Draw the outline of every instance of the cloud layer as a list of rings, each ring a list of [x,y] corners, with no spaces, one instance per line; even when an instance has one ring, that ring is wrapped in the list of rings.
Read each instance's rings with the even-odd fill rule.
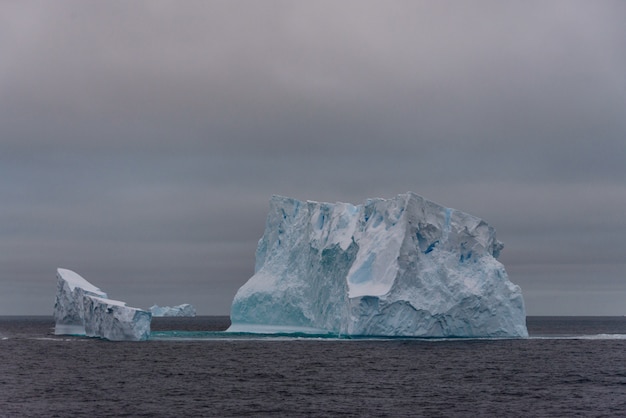
[[[367,197],[388,197],[411,190],[439,203],[481,216],[496,227],[505,247],[502,258],[513,281],[523,287],[529,314],[622,314],[626,291],[626,220],[626,25],[626,8],[622,2],[526,2],[522,4],[393,1],[291,2],[135,2],[8,2],[0,6],[0,247],[0,314],[50,314],[56,266],[73,269],[119,298],[138,306],[193,303],[201,314],[227,314],[234,292],[252,274],[256,241],[262,236],[269,195],[280,194],[314,200],[362,202]]]

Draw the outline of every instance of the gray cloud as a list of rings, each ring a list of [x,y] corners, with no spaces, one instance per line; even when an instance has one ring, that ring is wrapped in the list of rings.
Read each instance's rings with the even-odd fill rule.
[[[115,296],[140,305],[193,302],[201,313],[227,313],[234,292],[252,272],[256,240],[261,236],[270,194],[284,194],[304,199],[360,202],[369,197],[389,197],[408,190],[486,219],[495,226],[506,246],[502,258],[514,282],[522,285],[531,314],[622,314],[626,266],[623,261],[626,196],[626,29],[623,24],[626,9],[621,2],[527,2],[523,4],[431,2],[254,2],[98,2],[9,2],[0,7],[0,202],[0,313],[49,313],[55,267],[73,268]],[[550,303],[552,294],[559,294],[562,302]]]

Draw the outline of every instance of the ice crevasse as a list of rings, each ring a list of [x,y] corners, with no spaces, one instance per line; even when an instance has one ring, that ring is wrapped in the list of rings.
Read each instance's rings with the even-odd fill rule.
[[[458,337],[528,337],[525,310],[521,289],[509,280],[504,267],[497,258],[504,245],[496,239],[495,229],[481,219],[458,210],[447,208],[409,192],[390,199],[369,199],[363,204],[305,202],[281,196],[272,196],[264,234],[257,246],[255,273],[238,291],[232,303],[230,332],[255,332],[262,333],[295,332],[363,336]]]
[[[126,306],[125,302],[109,299],[105,293],[76,273],[70,270],[59,268],[57,272],[57,289],[54,309],[55,329],[55,335],[80,335],[103,338],[114,341],[131,341],[148,340],[150,333],[151,313],[141,309]]]

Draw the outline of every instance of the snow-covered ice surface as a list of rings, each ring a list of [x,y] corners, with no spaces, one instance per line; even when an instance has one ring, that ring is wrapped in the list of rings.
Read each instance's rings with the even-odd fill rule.
[[[272,196],[265,232],[257,247],[255,275],[239,289],[232,303],[230,332],[265,332],[273,330],[359,336],[455,337],[527,337],[525,309],[520,288],[510,282],[503,265],[496,260],[503,246],[496,238],[495,229],[482,220],[466,213],[441,206],[413,193],[405,193],[390,199],[371,199],[359,206],[343,203],[304,202],[280,196]]]
[[[153,317],[196,317],[196,310],[194,306],[190,304],[183,304],[171,307],[167,306],[161,307],[155,304],[149,308],[150,312],[151,312]]]
[[[103,292],[76,273],[70,270],[59,268],[57,272],[57,291],[54,309],[55,329],[55,335],[83,335],[103,338],[115,341],[135,341],[148,339],[150,334],[151,313],[143,310],[126,306],[124,302],[108,299],[107,294]]]

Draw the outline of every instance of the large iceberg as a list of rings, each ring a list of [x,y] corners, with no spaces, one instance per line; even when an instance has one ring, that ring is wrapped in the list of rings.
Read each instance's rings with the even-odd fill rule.
[[[230,331],[265,333],[296,332],[356,336],[469,337],[527,337],[525,309],[521,289],[510,282],[504,267],[497,259],[503,245],[496,238],[495,230],[481,219],[460,211],[440,206],[413,193],[405,193],[390,199],[371,199],[362,204],[304,202],[280,196],[272,196],[265,232],[257,247],[255,273],[238,291],[232,303]]]
[[[108,299],[107,294],[76,273],[70,270],[59,268],[57,272],[57,291],[54,309],[55,329],[55,335],[83,335],[103,338],[115,341],[136,341],[148,339],[150,334],[151,313],[137,308],[128,307],[124,302]]]
[[[194,306],[190,304],[183,304],[171,307],[169,306],[161,307],[155,304],[149,308],[150,312],[151,312],[153,317],[196,317],[196,310]]]

